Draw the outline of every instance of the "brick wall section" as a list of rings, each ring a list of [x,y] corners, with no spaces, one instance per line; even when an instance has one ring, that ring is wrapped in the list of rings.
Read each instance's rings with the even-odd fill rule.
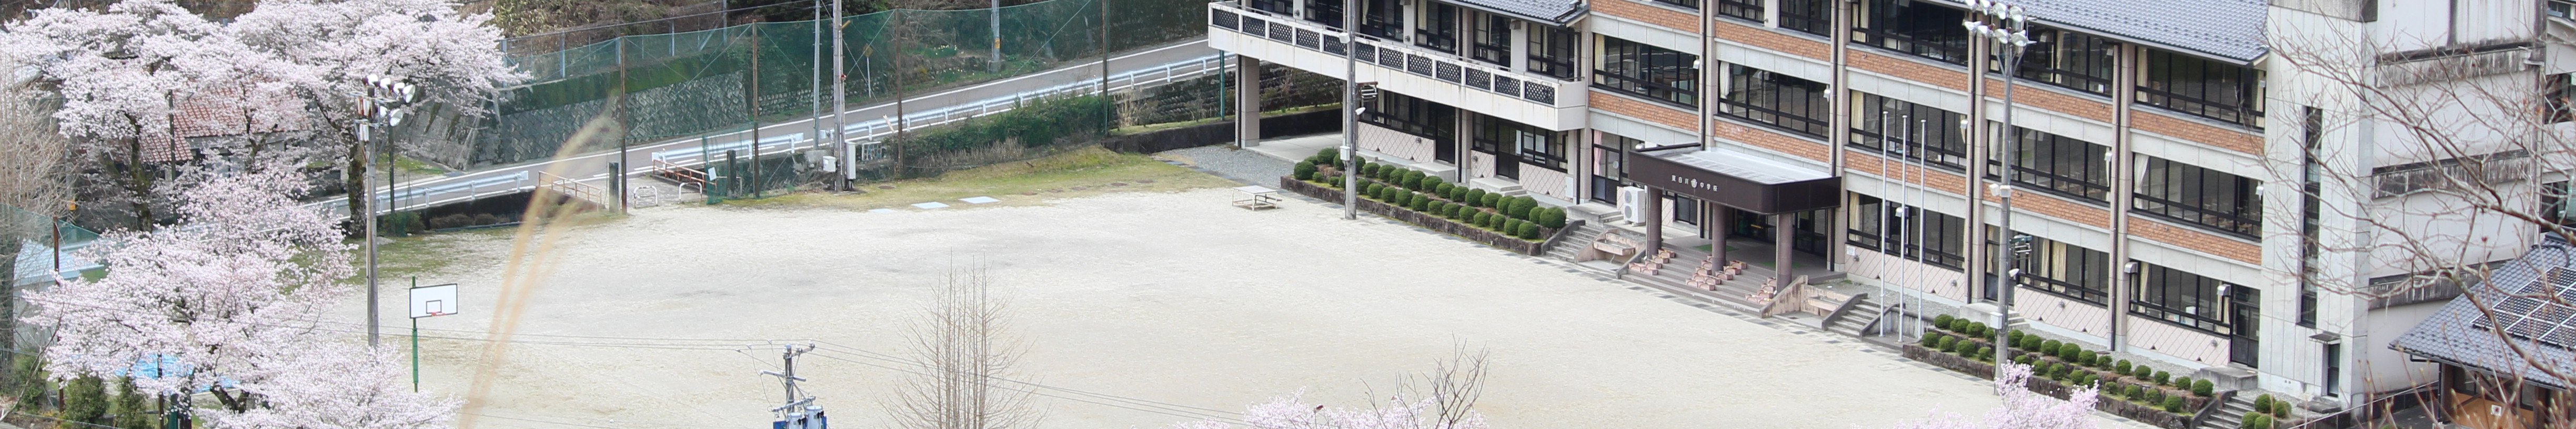
[[[1821,61],[1830,61],[1830,47],[1824,42],[1783,34],[1772,30],[1750,26],[1728,19],[1714,19],[1712,27],[1715,37]]]
[[[1602,93],[1596,90],[1589,93],[1589,104],[1591,108],[1626,116],[1650,121],[1690,133],[1697,133],[1699,129],[1694,111],[1683,110],[1660,103],[1633,99],[1618,95]],[[1605,2],[1616,2],[1619,0],[1610,0]]]
[[[2054,89],[2040,88],[2049,84],[2023,81],[2014,91],[2015,103],[2023,107],[2032,107],[2069,114],[2106,123],[2114,122],[2114,110],[2111,103],[2086,97],[2066,94]],[[2001,99],[2005,86],[2001,79],[1986,79],[1987,93],[1997,100]]]
[[[2170,224],[2163,221],[2132,215],[2128,224],[2130,235],[2177,246],[2236,261],[2258,265],[2262,264],[2261,248],[2258,244],[2239,239],[2221,236],[2189,227]]]
[[[1712,128],[1714,137],[1748,144],[1775,152],[1783,153],[1823,163],[1830,163],[1831,152],[1826,143],[1782,133],[1769,128],[1745,125],[1723,120],[1714,120]]]
[[[1860,69],[1961,91],[1968,91],[1966,73],[1923,63],[1910,59],[1893,57],[1863,48],[1849,49],[1850,64],[1854,67]]]
[[[1696,14],[1684,12],[1627,0],[1602,0],[1593,3],[1595,12],[1603,14],[1647,23],[1669,28],[1688,34],[1698,34],[1698,26],[1693,23],[1698,19]]]
[[[1911,180],[1916,180],[1932,189],[1956,195],[1965,195],[1965,175],[1938,168],[1929,168],[1915,167],[1898,160],[1885,159],[1872,152],[1845,149],[1845,170],[1876,175],[1894,180],[1899,175]],[[1881,170],[1882,161],[1888,168]]]
[[[2227,128],[2205,124],[2193,120],[2176,117],[2174,113],[2159,111],[2153,107],[2142,106],[2133,110],[2131,118],[2133,129],[2205,144],[2251,155],[2260,155],[2263,142],[2263,136],[2258,132]]]
[[[2104,207],[2066,199],[2060,196],[2031,190],[2026,187],[2018,191],[2014,203],[2014,209],[2019,212],[2035,213],[2056,218],[2107,229],[2111,227],[2109,210]],[[2000,198],[1989,192],[1981,193],[1986,201],[2000,202]]]

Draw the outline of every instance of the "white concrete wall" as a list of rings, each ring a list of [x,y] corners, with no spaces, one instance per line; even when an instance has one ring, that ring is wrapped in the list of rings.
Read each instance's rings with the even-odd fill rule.
[[[2184,361],[2175,363],[2193,366],[2223,366],[2228,364],[2228,339],[2150,318],[2128,315],[2128,330],[2126,339],[2132,350],[2146,356],[2178,358]]]
[[[1519,179],[1524,189],[1530,193],[1573,202],[1574,195],[1570,186],[1573,182],[1567,172],[1561,172],[1535,165],[1524,163],[1519,167]]]
[[[1361,122],[1356,130],[1360,148],[1416,163],[1435,163],[1436,145],[1429,139]]]

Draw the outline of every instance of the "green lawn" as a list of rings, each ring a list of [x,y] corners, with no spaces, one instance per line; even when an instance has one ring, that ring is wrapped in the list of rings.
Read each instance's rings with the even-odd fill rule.
[[[976,196],[991,196],[1003,202],[986,205],[1021,205],[1042,203],[1045,199],[1084,196],[1123,191],[1173,191],[1234,185],[1228,181],[1169,164],[1138,154],[1124,154],[1093,147],[1026,161],[1001,164],[951,172],[938,177],[867,184],[862,186],[864,193],[802,192],[761,199],[733,200],[725,204],[748,207],[826,207],[858,210],[905,207],[915,203],[937,201],[961,206],[957,199]]]

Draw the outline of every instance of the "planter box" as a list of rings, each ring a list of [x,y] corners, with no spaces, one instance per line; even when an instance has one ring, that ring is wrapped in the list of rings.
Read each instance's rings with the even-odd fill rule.
[[[2191,419],[2187,416],[2140,404],[2104,394],[2096,401],[2096,408],[2102,411],[2159,427],[2174,429],[2190,429]],[[1916,344],[1904,344],[1902,353],[1904,357],[1952,370],[1991,380],[1995,370],[1995,365],[1923,347]],[[2036,375],[2028,381],[2030,391],[2061,399],[2067,398],[2072,388],[2062,383]],[[2185,405],[2191,409],[2198,409],[2208,400],[2203,398],[2188,398]]]
[[[1418,225],[1431,230],[1458,236],[1487,245],[1527,255],[1543,255],[1543,242],[1527,240],[1431,214],[1419,212],[1363,197],[1357,200],[1359,210]],[[1278,181],[1281,189],[1307,196],[1332,202],[1339,202],[1344,198],[1342,190],[1298,180],[1293,177],[1282,176]],[[1540,226],[1541,237],[1555,236],[1556,230]]]

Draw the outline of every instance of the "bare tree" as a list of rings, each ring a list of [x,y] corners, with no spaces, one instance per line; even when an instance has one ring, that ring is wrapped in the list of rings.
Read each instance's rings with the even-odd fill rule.
[[[980,267],[967,271],[952,270],[945,278],[934,300],[926,304],[920,319],[909,326],[909,359],[925,368],[900,384],[897,399],[888,407],[899,427],[907,429],[1010,429],[1034,427],[1040,415],[1030,401],[1031,390],[996,385],[1011,382],[1025,347],[1008,336],[1008,304],[992,296],[989,269]]]
[[[2576,58],[2551,58],[2570,42],[2563,28],[2512,37],[2544,49],[2480,49],[2517,40],[2415,41],[2409,33],[2368,34],[2355,27],[2321,26],[2272,35],[2271,125],[2288,129],[2298,145],[2271,144],[2264,163],[2275,189],[2264,196],[2287,210],[2269,210],[2264,230],[2271,242],[2299,245],[2296,253],[2268,255],[2295,259],[2272,272],[2279,284],[2308,285],[2331,306],[2349,304],[2350,322],[2323,320],[2322,330],[2394,337],[2405,332],[2368,333],[2363,321],[2382,307],[2464,299],[2487,320],[2498,320],[2505,300],[2523,298],[2572,309],[2576,304],[2553,290],[2487,282],[2501,265],[2550,236],[2576,243],[2568,184],[2576,167],[2576,95],[2565,72],[2576,69]],[[2576,362],[2534,348],[2546,346],[2508,334],[2502,323],[2475,327],[2502,340],[2508,355],[2489,361],[2523,364],[2547,385],[2564,386],[2576,377]],[[2470,388],[2519,396],[2530,379],[2518,376],[2485,378]],[[2365,416],[2389,416],[2384,400],[2350,407]],[[2363,279],[2374,267],[2401,270],[2411,275]],[[2562,400],[2549,413],[2568,415]],[[2566,428],[2576,423],[2560,420],[2547,427]]]
[[[1474,407],[1483,392],[1490,352],[1482,347],[1471,349],[1462,343],[1455,346],[1449,360],[1437,362],[1431,371],[1407,375],[1392,395],[1380,395],[1370,388],[1367,407],[1335,407],[1304,402],[1302,391],[1250,406],[1234,421],[1204,420],[1176,423],[1171,429],[1235,429],[1238,422],[1253,429],[1487,429],[1491,426]]]

